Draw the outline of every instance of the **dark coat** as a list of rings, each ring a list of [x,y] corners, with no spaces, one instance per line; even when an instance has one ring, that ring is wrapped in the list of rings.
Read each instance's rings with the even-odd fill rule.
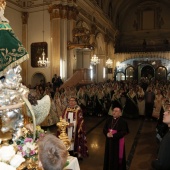
[[[154,92],[150,91],[152,92],[146,91],[145,94],[145,103],[150,103],[154,104],[155,96]],[[150,96],[151,97],[149,97],[149,96]],[[150,98],[150,101],[149,99]]]
[[[145,96],[145,114],[147,118],[151,118],[152,117],[153,109],[154,105],[155,95],[152,91],[150,92],[146,91]]]
[[[137,98],[135,95],[132,99],[131,97],[127,95],[126,99],[126,103],[124,108],[123,111],[123,115],[124,117],[133,118],[138,118],[139,114],[139,112],[137,104]]]
[[[161,142],[158,154],[157,159],[152,162],[152,167],[156,170],[170,170],[170,131],[168,131],[167,134],[166,134]]]
[[[118,118],[117,122],[114,124],[114,128],[112,125],[113,125],[113,117],[111,116],[107,119],[103,129],[103,132],[106,138],[105,149],[104,161],[104,165],[103,170],[126,170],[126,165],[125,148],[125,144],[124,146],[123,159],[121,165],[119,162],[119,139],[120,139],[126,135],[129,131],[128,126],[126,122],[122,117]],[[113,138],[108,138],[107,135],[109,128],[110,130],[112,126],[112,129],[117,130],[117,133],[113,135]]]

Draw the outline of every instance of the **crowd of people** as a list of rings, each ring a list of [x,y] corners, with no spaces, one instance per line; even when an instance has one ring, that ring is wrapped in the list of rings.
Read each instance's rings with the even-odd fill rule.
[[[150,82],[143,79],[139,82],[135,81],[108,81],[95,84],[90,84],[86,85],[62,88],[60,86],[62,85],[56,87],[53,83],[48,82],[46,85],[42,82],[33,89],[30,89],[31,94],[35,96],[37,100],[41,99],[45,95],[49,95],[51,99],[51,106],[52,108],[49,115],[46,119],[42,124],[42,126],[50,126],[58,122],[60,115],[70,123],[67,129],[72,145],[69,151],[73,156],[84,157],[88,156],[88,151],[85,131],[83,117],[86,116],[106,116],[110,115],[112,117],[107,120],[103,130],[103,132],[106,137],[105,159],[104,166],[105,169],[111,169],[115,166],[121,166],[124,170],[125,162],[124,152],[122,152],[121,165],[119,161],[120,155],[119,153],[114,161],[120,164],[113,163],[113,161],[107,162],[110,158],[107,157],[108,151],[113,150],[115,150],[115,147],[120,145],[120,139],[124,138],[125,135],[128,134],[128,128],[127,124],[121,117],[129,118],[134,119],[141,117],[148,121],[152,121],[154,120],[158,121],[158,125],[164,125],[164,131],[159,140],[161,141],[167,131],[168,127],[163,121],[163,115],[166,110],[166,106],[170,101],[170,83],[164,82]],[[56,78],[56,74],[52,79]],[[54,117],[58,117],[57,121]],[[114,143],[114,147],[110,146]],[[83,138],[78,138],[79,135]],[[111,157],[113,156],[114,152],[111,155]],[[110,133],[109,129],[112,130]],[[117,153],[120,148],[116,151]],[[124,145],[121,146],[124,148]]]
[[[141,116],[145,117],[147,120],[151,120],[155,118],[158,119],[161,110],[165,103],[170,101],[170,84],[163,82],[148,82],[144,81],[139,82],[135,81],[129,82],[131,81],[109,81],[95,84],[91,84],[80,86],[61,88],[58,86],[56,87],[53,83],[47,82],[49,83],[43,84],[42,82],[33,89],[31,89],[32,93],[36,96],[39,101],[43,96],[47,94],[51,97],[52,103],[54,103],[58,116],[62,115],[62,114],[68,103],[68,99],[71,97],[76,97],[78,104],[82,109],[84,115],[99,116],[110,114],[110,112],[115,105],[119,104],[123,107],[122,116],[130,118],[137,118]]]

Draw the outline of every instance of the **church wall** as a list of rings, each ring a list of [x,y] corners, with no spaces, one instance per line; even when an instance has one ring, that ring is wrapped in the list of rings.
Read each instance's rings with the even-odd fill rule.
[[[15,34],[21,42],[22,40],[22,23],[21,12],[17,11],[12,8],[7,6],[5,10],[4,15],[9,21],[10,25],[12,28]]]
[[[98,64],[97,65],[97,72],[96,77],[97,75],[96,79],[98,83],[99,82],[103,81],[103,67],[105,67],[105,60],[107,53],[106,55],[106,50],[105,45],[106,45],[105,43],[103,34],[99,33],[96,35],[96,48],[94,52],[95,55],[96,53],[96,56],[100,59],[100,63]]]
[[[103,68],[105,64],[103,59],[100,59],[100,64],[97,65],[97,82],[103,82],[104,81],[103,76]]]
[[[156,49],[155,46],[161,46],[165,48],[165,43],[164,45],[166,38],[169,42],[170,40],[170,25],[169,20],[170,12],[168,6],[167,6],[163,4],[157,4],[156,8],[155,9],[156,12],[154,14],[153,10],[146,10],[146,13],[149,12],[146,21],[142,20],[141,16],[142,14],[139,9],[141,9],[137,7],[135,8],[131,8],[131,9],[121,23],[120,32],[119,42],[123,50],[123,47],[136,47],[142,50],[144,48],[143,46],[144,38],[146,41],[146,45],[152,47]],[[169,58],[169,54],[164,52],[164,53],[159,52],[147,53],[145,51],[145,54],[140,53],[136,53],[132,52],[134,53],[118,53],[115,55],[115,59],[114,63],[115,67],[117,62],[121,62],[128,59],[135,58],[138,56],[140,56],[145,59],[145,58],[156,57]],[[152,23],[148,29],[146,29],[148,25],[145,24],[150,21]],[[145,22],[144,29],[142,29],[142,22]],[[155,22],[153,22],[153,13],[155,16],[154,15]],[[145,9],[145,6],[142,6],[143,9]]]
[[[25,41],[27,42],[27,46],[25,47],[27,50],[29,55],[29,59],[27,62],[28,66],[27,75],[27,84],[25,85],[32,84],[36,84],[34,83],[36,82],[32,83],[32,77],[37,73],[41,73],[45,76],[46,82],[51,81],[51,72],[50,67],[48,68],[44,68],[32,67],[31,64],[31,44],[34,43],[39,42],[43,42],[43,12],[42,14],[43,10],[38,8],[34,11],[29,12],[27,27],[28,27],[28,33],[27,31],[28,39]],[[23,10],[14,7],[14,6],[8,3],[8,4],[5,10],[4,16],[8,19],[13,30],[15,34],[22,43],[22,22],[21,11]],[[51,59],[51,44],[50,31],[50,19],[49,12],[46,10],[44,10],[44,42],[47,42],[48,46],[48,57],[50,61]]]
[[[162,25],[162,29],[170,29],[170,21],[169,23],[170,10],[168,6],[162,6],[162,16],[164,24]]]
[[[83,56],[84,54],[83,61],[83,68],[85,68],[89,69],[90,67],[90,66],[91,52],[89,51],[84,51]]]
[[[121,32],[134,31],[135,31],[135,28],[133,27],[133,23],[136,18],[135,14],[135,10],[133,8],[131,11],[130,10],[127,16],[126,14],[126,18],[123,20],[123,24],[121,24],[121,28],[119,28],[123,31]]]
[[[15,8],[15,9],[8,7],[7,7],[5,12],[8,14],[4,15],[10,20],[10,24],[14,30],[15,33],[22,42],[22,23],[21,12],[26,11],[28,11],[29,15],[28,16],[28,21],[24,26],[26,29],[23,31],[29,31],[26,33],[28,38],[26,41],[27,43],[26,48],[30,56],[30,58],[27,63],[28,68],[27,73],[28,73],[27,78],[27,85],[32,83],[32,77],[37,73],[41,73],[45,76],[46,80],[47,81],[51,81],[52,73],[52,67],[46,68],[32,67],[31,64],[31,45],[32,43],[41,42],[43,41],[43,21],[42,6],[38,4],[35,8],[31,8],[26,10],[24,9],[17,9],[21,7]],[[103,13],[101,9],[97,11],[90,7],[91,8],[87,7],[89,13],[88,16],[89,18],[89,15],[92,20],[87,19],[85,15],[79,15],[79,19],[85,19],[85,17],[88,22],[89,29],[90,27],[91,29],[92,24],[96,25],[96,30],[92,32],[95,36],[95,33],[100,32],[104,33],[106,30],[110,32],[114,29],[108,24],[109,25],[103,24],[107,22],[107,18],[102,18],[103,17]],[[52,38],[54,37],[50,37],[50,17],[48,12],[45,8],[44,14],[45,18],[44,29],[45,30],[44,35],[44,42],[47,42],[48,46],[48,57],[51,62],[51,49],[54,48],[58,48],[53,46],[51,46]],[[82,68],[89,68],[90,66],[90,62],[91,56],[90,52],[88,52],[83,54],[82,63]],[[68,52],[63,50],[62,56],[63,58],[63,63],[64,61],[66,66],[67,64],[66,58],[68,57]],[[104,51],[102,58],[103,56],[104,60],[103,64],[101,64],[101,67],[105,66],[105,61],[106,55]],[[75,53],[74,49],[73,52],[69,55],[70,59],[74,58]],[[68,30],[65,26],[64,30],[66,33],[66,29],[70,34],[72,31],[72,29]],[[69,75],[67,75],[67,71],[65,71],[65,79],[69,78]],[[63,46],[64,49],[66,49],[66,43],[62,40],[61,43],[65,43]],[[100,80],[101,80],[103,76],[102,71],[104,69],[100,69],[101,75]],[[70,39],[69,35],[65,35],[64,39]],[[74,62],[72,67],[74,67],[72,69],[76,68],[75,62]],[[82,7],[82,9],[84,9],[84,5],[80,7]],[[84,4],[84,1],[80,2]],[[99,22],[101,18],[101,22]],[[108,28],[106,27],[109,26]]]
[[[140,19],[139,17],[137,21],[137,14],[135,13],[139,12],[140,14],[140,11],[136,8],[132,8],[129,12],[128,10],[128,15],[126,15],[126,16],[122,22],[121,27],[122,28],[120,28],[122,32],[135,31],[137,31],[137,28],[135,26],[134,21],[138,22],[139,18]],[[170,11],[168,7],[169,6],[162,5],[162,4],[158,7],[160,8],[160,12],[159,13],[161,19],[162,17],[163,21],[161,22],[163,22],[161,26],[161,29],[170,29],[170,24],[169,19]],[[147,15],[147,17],[151,17],[148,20],[150,19],[150,22],[152,22],[152,18],[151,16],[153,15]],[[141,28],[138,28],[138,32],[140,29]],[[153,10],[149,10],[147,11],[151,11]],[[141,21],[142,23],[142,18]],[[155,15],[154,17],[156,17]]]
[[[39,42],[43,42],[43,15],[42,11],[35,11],[37,12],[33,12],[29,13],[28,24],[28,51],[30,55],[30,59],[28,62],[28,84],[32,84],[32,76],[36,73],[38,72],[43,74],[45,76],[46,82],[51,81],[51,74],[50,67],[41,68],[37,67],[32,67],[31,64],[31,44],[34,43]],[[47,42],[48,46],[48,57],[51,62],[51,57],[50,52],[51,46],[50,41],[51,43],[50,36],[50,22],[49,15],[48,11],[44,11],[44,42]],[[39,83],[38,81],[37,83]]]
[[[77,50],[76,55],[77,69],[79,69],[83,67],[83,52],[81,50]]]
[[[85,51],[81,50],[77,50],[76,55],[77,53],[76,57],[77,55],[76,59],[77,65],[77,69],[85,68],[89,69],[90,67],[90,60],[91,56],[90,53],[92,53],[88,50],[83,50]]]

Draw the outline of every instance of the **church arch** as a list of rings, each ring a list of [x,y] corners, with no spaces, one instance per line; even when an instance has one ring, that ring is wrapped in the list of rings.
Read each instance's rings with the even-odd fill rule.
[[[31,86],[34,87],[35,87],[38,83],[39,85],[42,80],[45,84],[46,83],[46,79],[43,73],[39,72],[37,72],[33,74],[31,80]]]

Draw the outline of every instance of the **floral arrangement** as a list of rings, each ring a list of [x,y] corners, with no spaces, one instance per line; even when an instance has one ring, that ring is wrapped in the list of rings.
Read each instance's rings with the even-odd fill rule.
[[[20,151],[21,153],[24,158],[28,158],[32,157],[37,154],[37,148],[36,144],[33,140],[33,139],[28,137],[24,139],[22,136],[19,140],[18,138],[17,144],[19,153]]]
[[[23,135],[18,138],[13,144],[9,144],[8,146],[4,146],[0,147],[0,169],[13,170],[20,170],[20,165],[21,167],[22,163],[26,163],[26,166],[30,166],[30,168],[27,167],[27,169],[31,169],[33,166],[35,170],[36,164],[38,160],[38,150],[37,143],[39,139],[45,135],[46,131],[45,131],[39,126],[37,126],[36,129],[36,133],[35,140],[33,140],[33,134],[31,131],[24,127],[22,128],[23,134]],[[29,163],[28,164],[25,162],[29,161]],[[1,140],[0,143],[1,145]]]
[[[15,142],[18,148],[17,148],[20,153],[21,151],[22,156],[25,158],[32,158],[37,159],[36,157],[38,153],[37,146],[37,142],[39,139],[40,138],[44,136],[46,132],[42,129],[41,128],[40,126],[36,126],[36,136],[34,141],[33,139],[33,135],[30,131],[25,128],[23,128],[23,130],[25,135],[18,138]]]

